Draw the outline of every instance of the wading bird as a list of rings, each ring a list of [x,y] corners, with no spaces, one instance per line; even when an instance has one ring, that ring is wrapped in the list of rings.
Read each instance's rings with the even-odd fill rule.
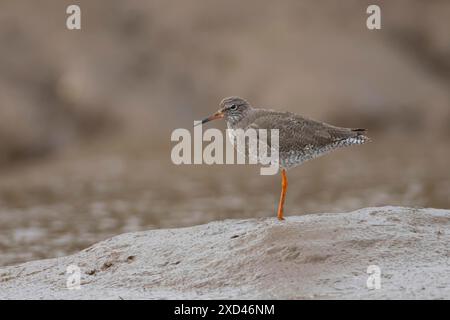
[[[265,109],[252,107],[246,100],[238,97],[229,97],[222,100],[216,113],[202,120],[201,124],[217,119],[223,118],[226,122],[229,129],[264,129],[268,130],[279,129],[279,165],[281,169],[282,181],[282,188],[277,213],[278,220],[284,220],[283,212],[286,193],[288,185],[286,171],[303,163],[308,160],[313,159],[330,152],[338,148],[353,145],[363,144],[371,140],[365,134],[367,129],[357,129],[337,127],[326,123],[308,119],[296,114],[288,112],[281,112]]]

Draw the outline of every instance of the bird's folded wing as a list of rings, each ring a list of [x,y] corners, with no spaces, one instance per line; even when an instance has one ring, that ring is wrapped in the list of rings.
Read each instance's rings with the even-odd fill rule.
[[[246,128],[259,129],[264,129],[268,130],[275,129],[279,130],[279,152],[299,151],[308,148],[320,148],[334,143],[338,141],[352,137],[358,134],[350,129],[337,127],[321,122],[309,119],[290,113],[280,113],[274,112],[269,114],[260,116],[252,121]],[[269,131],[267,136],[271,137]],[[269,146],[271,145],[269,140]]]

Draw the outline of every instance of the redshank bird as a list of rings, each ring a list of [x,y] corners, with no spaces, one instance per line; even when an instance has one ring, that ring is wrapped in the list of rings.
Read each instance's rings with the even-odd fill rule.
[[[252,107],[246,100],[238,97],[229,97],[222,100],[216,113],[202,120],[201,124],[217,119],[224,118],[229,129],[264,129],[268,130],[275,129],[279,129],[279,165],[281,169],[282,182],[281,187],[281,193],[278,206],[277,214],[278,220],[284,220],[284,205],[288,184],[286,171],[307,161],[328,153],[338,148],[353,145],[363,144],[371,140],[365,134],[367,129],[357,129],[338,127],[325,123],[306,118],[290,112],[281,112],[265,109]]]

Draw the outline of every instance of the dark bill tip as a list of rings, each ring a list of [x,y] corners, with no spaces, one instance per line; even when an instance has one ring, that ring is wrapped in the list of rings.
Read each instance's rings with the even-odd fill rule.
[[[194,123],[194,127],[200,125],[201,125],[209,121],[211,121],[207,118],[204,119],[199,122],[195,124]]]
[[[213,120],[223,118],[224,116],[225,115],[221,112],[218,112],[213,115],[206,118],[205,118],[196,124],[195,123],[194,127],[198,125],[206,123]]]

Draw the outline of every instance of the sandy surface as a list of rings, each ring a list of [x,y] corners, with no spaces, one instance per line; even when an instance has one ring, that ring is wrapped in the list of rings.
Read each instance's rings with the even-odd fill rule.
[[[349,213],[329,213],[287,217],[287,221],[279,222],[273,218],[219,221],[187,228],[155,230],[123,234],[96,244],[76,254],[61,258],[35,261],[0,269],[0,299],[182,299],[212,298],[273,299],[373,299],[418,298],[435,299],[450,298],[450,239],[449,234],[450,210],[417,209],[398,207],[363,208]],[[79,266],[81,273],[81,288],[68,290],[66,268],[73,264]],[[381,289],[367,289],[368,265],[378,265],[381,272]]]

